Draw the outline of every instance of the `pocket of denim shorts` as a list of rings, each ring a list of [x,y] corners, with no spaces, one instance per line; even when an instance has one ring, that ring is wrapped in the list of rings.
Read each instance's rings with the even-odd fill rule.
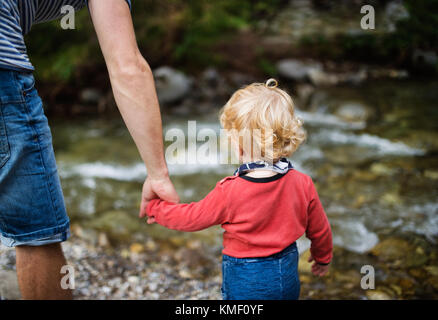
[[[0,168],[2,168],[9,158],[10,156],[10,151],[9,144],[7,136],[6,127],[2,113],[2,107],[0,103]]]
[[[17,80],[21,86],[23,93],[27,94],[31,92],[34,89],[35,85],[35,79],[32,73],[17,73],[16,76]]]

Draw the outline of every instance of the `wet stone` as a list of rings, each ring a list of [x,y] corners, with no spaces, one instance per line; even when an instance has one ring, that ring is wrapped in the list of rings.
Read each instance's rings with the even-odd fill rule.
[[[0,270],[0,300],[3,299],[12,300],[16,300],[21,298],[21,295],[19,290],[17,276],[15,271],[7,270]]]
[[[383,291],[377,290],[370,290],[366,292],[366,294],[367,298],[371,300],[391,300],[392,298],[389,294]]]
[[[424,251],[421,247],[415,247],[409,242],[405,240],[398,238],[388,238],[376,245],[371,251],[372,254],[376,256],[381,260],[389,263],[393,266],[398,267],[415,267],[423,265],[427,262],[428,258]]]

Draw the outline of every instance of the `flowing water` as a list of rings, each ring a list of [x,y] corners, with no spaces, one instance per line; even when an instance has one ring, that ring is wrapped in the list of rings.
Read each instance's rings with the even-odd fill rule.
[[[309,138],[291,158],[296,169],[310,175],[314,180],[332,226],[335,245],[362,254],[377,244],[381,235],[418,233],[434,242],[438,234],[438,82],[418,81],[382,81],[370,83],[360,88],[342,88],[318,89],[304,107],[299,108],[298,114],[304,121]],[[97,119],[75,120],[50,119],[59,169],[69,213],[73,222],[84,227],[107,232],[111,239],[119,241],[140,241],[146,234],[159,241],[181,238],[187,239],[198,238],[220,247],[220,228],[216,227],[196,233],[183,233],[167,230],[157,225],[149,226],[137,218],[141,187],[147,173],[124,124],[118,119]],[[233,166],[220,164],[214,159],[209,164],[199,165],[170,164],[169,169],[182,202],[197,201],[207,194],[222,177],[233,173]],[[219,106],[212,106],[209,112],[182,115],[168,110],[163,116],[164,132],[175,127],[187,132],[187,120],[196,120],[197,130],[209,128],[219,132],[220,128],[217,118]],[[307,246],[308,242],[302,240],[299,245]]]

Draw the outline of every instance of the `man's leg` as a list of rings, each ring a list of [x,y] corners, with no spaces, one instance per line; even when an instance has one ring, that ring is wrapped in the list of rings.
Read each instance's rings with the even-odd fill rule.
[[[0,241],[7,246],[16,248],[17,273],[23,299],[64,299],[71,298],[71,291],[61,289],[61,280],[63,276],[60,272],[62,267],[66,262],[59,243],[69,238],[69,220],[66,210],[52,144],[52,138],[47,118],[44,114],[42,102],[34,85],[35,80],[31,73],[26,73],[0,69],[0,207]]]
[[[23,299],[72,299],[72,293],[70,289],[61,289],[61,279],[64,275],[60,273],[62,266],[66,265],[66,261],[59,243],[40,246],[16,246],[16,265],[18,281]]]

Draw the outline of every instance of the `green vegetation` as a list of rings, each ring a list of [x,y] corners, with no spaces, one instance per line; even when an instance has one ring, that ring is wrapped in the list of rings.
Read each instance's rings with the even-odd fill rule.
[[[251,28],[259,18],[273,15],[285,0],[275,0],[267,2],[262,0],[241,0],[237,1],[221,0],[210,1],[206,0],[190,1],[178,0],[158,1],[146,0],[144,1],[133,1],[133,19],[140,48],[152,65],[157,65],[162,63],[177,64],[181,67],[201,67],[221,64],[221,55],[214,50],[214,45],[234,35],[236,31]],[[103,64],[102,59],[87,10],[83,10],[76,15],[76,30],[62,30],[58,22],[47,23],[35,26],[26,39],[30,55],[33,62],[37,67],[38,75],[41,79],[67,81],[71,78],[76,67],[85,64]]]
[[[85,61],[93,57],[98,49],[96,40],[93,41],[91,35],[93,33],[91,21],[86,10],[83,10],[76,15],[76,30],[65,30],[61,29],[59,21],[54,21],[37,25],[34,26],[30,34],[27,35],[25,39],[30,57],[32,62],[36,67],[38,77],[45,80],[66,81],[71,78],[76,67]]]
[[[223,0],[194,0],[190,1],[178,0],[157,1],[149,0],[133,1],[133,17],[140,48],[152,66],[168,64],[176,66],[180,69],[199,70],[207,66],[229,67],[229,62],[235,56],[245,56],[245,52],[234,52],[234,44],[239,45],[239,33],[257,34],[259,30],[258,25],[260,21],[275,17],[289,1],[285,0],[241,0],[237,1]],[[345,33],[332,38],[321,35],[308,36],[303,38],[300,45],[299,52],[321,58],[363,61],[409,67],[414,49],[435,50],[438,46],[438,0],[404,0],[405,5],[409,12],[409,18],[397,22],[397,31],[392,33],[375,32],[358,34]],[[74,79],[74,73],[82,66],[102,69],[103,61],[88,13],[86,8],[76,15],[76,30],[62,30],[58,21],[34,26],[32,31],[26,38],[31,59],[37,67],[37,76],[43,80],[64,83]],[[256,60],[253,67],[264,73],[268,72],[272,74],[275,72],[274,64],[263,53],[263,48],[258,47],[256,43],[246,44],[239,49],[254,53]],[[380,13],[384,7],[379,7]]]
[[[409,46],[412,48],[420,47],[420,48],[432,50],[438,48],[438,0],[405,0],[405,5],[410,14],[409,19],[399,21],[397,27],[397,32],[393,40],[398,40],[403,45]]]
[[[316,35],[312,37],[304,37],[301,42],[303,46],[319,55],[333,59],[346,59],[378,63],[387,63],[411,67],[413,53],[416,49],[437,51],[438,45],[438,0],[405,0],[404,4],[409,13],[409,17],[404,19],[399,20],[396,24],[396,32],[384,33],[376,31],[359,34],[343,34],[338,36],[333,39],[328,39],[321,35]]]

